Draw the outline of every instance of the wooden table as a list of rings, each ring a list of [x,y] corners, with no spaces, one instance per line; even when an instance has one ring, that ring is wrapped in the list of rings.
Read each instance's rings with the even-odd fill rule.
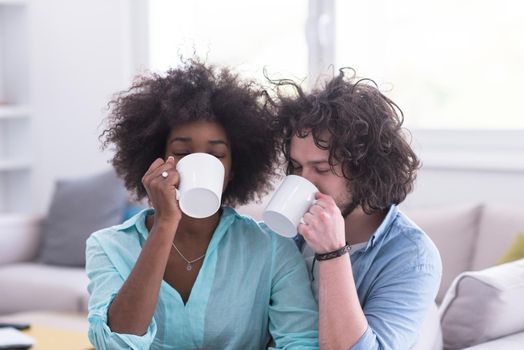
[[[23,332],[34,339],[36,343],[30,350],[81,350],[94,349],[87,337],[88,323],[86,314],[82,314],[41,311],[35,312],[22,312],[14,314],[0,316],[0,321],[12,322],[29,323],[31,327]]]
[[[35,340],[36,344],[29,349],[31,350],[82,350],[93,349],[93,347],[89,341],[86,333],[77,331],[63,330],[56,328],[35,325],[23,332]]]

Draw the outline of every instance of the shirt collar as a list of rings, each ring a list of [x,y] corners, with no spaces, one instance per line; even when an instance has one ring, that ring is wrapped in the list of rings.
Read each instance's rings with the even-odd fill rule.
[[[120,230],[125,230],[129,228],[134,226],[139,233],[145,238],[147,238],[149,232],[146,225],[146,217],[155,213],[155,210],[152,208],[146,208],[141,211],[117,227]],[[236,211],[232,208],[225,206],[222,209],[222,215],[218,225],[213,236],[213,241],[217,241],[217,243],[232,223],[237,215],[238,215]]]
[[[366,251],[374,246],[378,240],[382,239],[382,238],[388,231],[391,224],[396,218],[398,213],[398,209],[397,205],[391,205],[386,216],[370,238],[364,250]]]
[[[150,215],[154,214],[154,212],[155,212],[153,208],[147,208],[142,210],[138,213],[127,220],[120,225],[118,227],[119,230],[125,230],[133,226],[136,226],[137,230],[143,235],[147,235],[148,230],[145,224],[145,218]]]
[[[302,251],[305,240],[301,234],[297,233],[297,235],[292,238],[295,243],[300,251]]]

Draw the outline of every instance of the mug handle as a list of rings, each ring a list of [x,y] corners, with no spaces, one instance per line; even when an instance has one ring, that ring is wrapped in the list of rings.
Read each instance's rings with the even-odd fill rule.
[[[305,224],[305,220],[304,222],[303,217],[301,217],[300,220],[300,224]],[[315,205],[317,202],[316,198],[314,201],[313,199],[311,206]]]

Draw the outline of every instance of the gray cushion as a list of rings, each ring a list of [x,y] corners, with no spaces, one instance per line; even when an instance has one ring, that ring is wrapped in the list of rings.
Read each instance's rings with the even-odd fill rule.
[[[479,271],[465,272],[457,277],[448,291],[440,308],[442,329],[444,341],[444,348],[449,349],[461,349],[479,344],[512,334],[524,331],[524,319],[523,315],[524,305],[524,259],[522,259]]]
[[[112,170],[97,175],[76,179],[57,181],[49,212],[43,224],[42,240],[39,252],[39,260],[47,264],[69,266],[85,266],[85,242],[91,233],[102,228],[119,224],[122,220],[128,200],[127,192],[121,180],[116,175]]]

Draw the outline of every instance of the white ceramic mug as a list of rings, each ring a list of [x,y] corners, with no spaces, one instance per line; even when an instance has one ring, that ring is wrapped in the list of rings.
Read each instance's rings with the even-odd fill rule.
[[[217,212],[220,207],[225,171],[222,163],[215,157],[206,153],[193,153],[184,157],[177,163],[176,168],[180,176],[180,181],[177,193],[177,197],[181,211],[187,215],[194,218],[205,218],[210,216]]]
[[[262,215],[264,221],[270,229],[285,237],[294,237],[297,233],[297,229],[304,215],[315,201],[315,193],[319,191],[316,186],[306,179],[296,175],[289,175],[288,174],[274,194]]]

